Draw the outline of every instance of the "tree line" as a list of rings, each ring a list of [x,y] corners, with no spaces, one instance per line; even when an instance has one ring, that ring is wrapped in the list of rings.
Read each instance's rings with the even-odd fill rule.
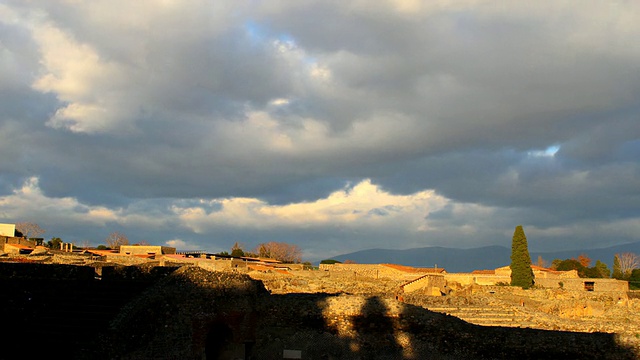
[[[233,246],[231,249],[231,253],[224,251],[219,254],[223,255],[229,255],[235,257],[242,257],[271,258],[286,263],[300,263],[302,259],[302,251],[298,245],[281,242],[276,242],[272,241],[270,242],[258,244],[253,250],[244,251],[244,246],[237,242]]]

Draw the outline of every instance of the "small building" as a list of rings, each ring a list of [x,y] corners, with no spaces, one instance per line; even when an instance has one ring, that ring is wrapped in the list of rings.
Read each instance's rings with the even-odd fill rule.
[[[0,236],[9,237],[15,237],[15,224],[0,223]]]

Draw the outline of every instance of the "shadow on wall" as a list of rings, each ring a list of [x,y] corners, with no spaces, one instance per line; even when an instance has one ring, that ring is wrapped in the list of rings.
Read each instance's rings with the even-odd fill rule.
[[[582,333],[521,328],[487,327],[470,324],[454,317],[429,311],[423,308],[407,304],[398,304],[401,311],[390,314],[387,304],[394,300],[375,296],[368,297],[355,315],[349,315],[349,300],[345,299],[345,307],[339,311],[328,306],[331,300],[336,300],[333,295],[313,295],[289,294],[271,297],[270,306],[283,306],[261,320],[256,335],[256,343],[247,359],[282,359],[284,350],[298,350],[302,359],[513,359],[545,359],[550,358],[573,359],[637,359],[639,355],[630,348],[617,343],[615,334],[599,333]]]
[[[233,340],[233,333],[230,327],[222,321],[217,321],[210,324],[207,330],[207,334],[205,344],[205,353],[206,359],[212,359],[227,358],[228,349]]]
[[[399,302],[391,297],[317,293],[274,295],[268,293],[262,283],[242,274],[213,272],[191,267],[183,267],[173,272],[125,305],[102,333],[95,330],[100,336],[96,343],[78,354],[77,359],[231,359],[240,358],[257,360],[283,359],[285,354],[291,358],[312,359],[537,359],[638,359],[637,354],[632,349],[617,343],[615,334],[597,333],[582,333],[513,328],[484,327],[467,323],[455,317],[429,311],[421,307]],[[78,318],[81,331],[87,332],[86,319]]]
[[[355,346],[350,346],[364,358],[374,358],[380,354],[381,346],[384,350],[384,353],[391,358],[403,359],[403,347],[401,343],[401,336],[397,333],[399,319],[387,316],[388,309],[380,298],[375,296],[367,298],[358,315],[352,318],[353,328],[358,340]],[[410,350],[410,344],[405,344],[405,349]]]

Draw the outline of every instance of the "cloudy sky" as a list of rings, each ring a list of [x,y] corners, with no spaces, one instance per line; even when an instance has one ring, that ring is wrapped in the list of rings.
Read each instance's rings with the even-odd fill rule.
[[[531,2],[382,0],[378,1],[142,0],[0,0],[0,223],[35,222],[46,230],[45,238],[57,237],[80,244],[102,245],[109,232],[120,231],[132,240],[214,252],[228,250],[237,240],[250,250],[260,242],[279,241],[300,245],[308,261],[363,249],[441,246],[465,248],[488,245],[510,246],[514,226],[522,224],[533,251],[600,247],[640,241],[640,3],[636,1],[547,1]]]

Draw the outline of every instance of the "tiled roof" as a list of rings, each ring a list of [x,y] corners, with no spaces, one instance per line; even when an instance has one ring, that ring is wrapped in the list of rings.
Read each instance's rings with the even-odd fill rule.
[[[472,274],[482,274],[491,275],[495,275],[495,270],[474,270],[473,269]]]
[[[281,261],[269,258],[253,257],[242,257],[242,259],[253,261],[258,261],[266,263],[281,263]]]
[[[180,254],[165,254],[161,256],[164,258],[172,259],[177,261],[186,262],[195,262],[204,261],[203,259],[190,257]]]
[[[120,254],[118,253],[113,250],[98,250],[90,249],[85,251],[92,254],[101,256],[112,255],[116,255]]]
[[[535,265],[532,264],[531,266],[532,270],[536,271],[545,272],[556,274],[560,274],[566,272],[564,271],[559,271],[547,268],[542,267]],[[510,269],[510,265],[509,265],[495,269],[498,270],[505,270]]]
[[[444,268],[419,268],[406,266],[402,265],[392,264],[381,264],[381,265],[395,269],[401,271],[411,273],[437,273],[437,274],[446,272]]]
[[[270,271],[275,270],[271,267],[263,265],[261,265],[255,264],[257,265],[247,265],[247,268],[251,270],[262,271]]]
[[[542,267],[535,265],[532,264],[531,267],[532,269],[537,271],[553,273],[558,274],[563,272],[547,268]]]

